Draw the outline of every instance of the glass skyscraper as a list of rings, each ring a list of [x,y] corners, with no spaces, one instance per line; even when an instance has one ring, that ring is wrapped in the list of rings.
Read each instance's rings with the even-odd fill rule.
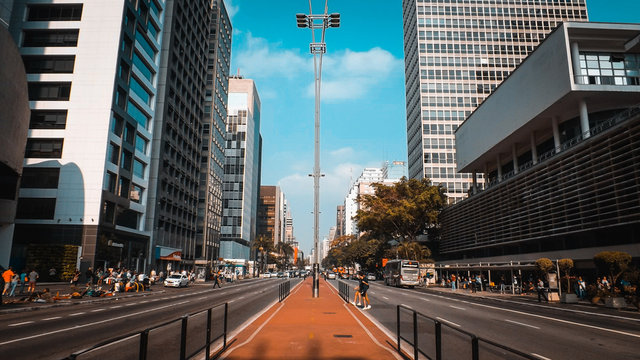
[[[455,131],[462,122],[558,24],[566,20],[587,21],[587,12],[585,0],[403,0],[408,161],[409,178],[430,178],[434,184],[446,185],[449,202],[453,203],[465,198],[472,183],[472,174],[460,174],[456,172]]]

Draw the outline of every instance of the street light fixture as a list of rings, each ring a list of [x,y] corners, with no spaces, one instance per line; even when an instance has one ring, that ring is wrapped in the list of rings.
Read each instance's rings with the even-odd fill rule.
[[[312,0],[309,1],[309,15],[303,14],[296,14],[297,26],[300,28],[311,28],[312,40],[310,44],[310,51],[313,55],[314,63],[315,103],[315,136],[314,159],[314,170],[312,176],[314,180],[314,238],[313,281],[313,298],[319,297],[319,271],[318,252],[319,230],[319,179],[323,176],[320,171],[319,146],[320,112],[320,100],[322,60],[322,55],[326,53],[325,32],[327,28],[332,27],[336,28],[340,26],[340,14],[336,13],[328,14],[328,0],[325,0],[325,4],[324,13],[314,15],[312,9]],[[321,38],[320,42],[316,42],[315,37],[315,30],[321,30]]]

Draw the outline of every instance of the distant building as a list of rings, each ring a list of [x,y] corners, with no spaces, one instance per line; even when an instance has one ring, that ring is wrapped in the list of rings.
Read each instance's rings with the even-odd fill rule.
[[[486,181],[484,188],[478,184],[472,187],[472,196],[444,210],[441,215],[442,234],[439,248],[441,257],[449,262],[534,260],[538,258],[589,260],[598,252],[605,250],[625,251],[635,257],[640,257],[640,173],[637,168],[640,161],[640,24],[623,24],[567,22],[556,29],[468,118],[456,132],[458,171],[468,173],[483,173]]]
[[[279,186],[260,186],[260,199],[258,204],[257,227],[257,236],[263,235],[270,239],[274,245],[284,240],[283,228],[284,218],[284,206],[283,202],[284,198]]]
[[[336,209],[336,224],[335,237],[337,238],[342,236],[345,235],[345,206],[343,205],[338,205]]]
[[[30,115],[26,73],[17,47],[6,28],[6,23],[0,21],[0,73],[0,98],[0,149],[0,266],[5,267],[9,266],[14,230],[20,179],[23,172],[24,151],[27,140]],[[8,19],[9,10],[0,5],[0,19]]]
[[[391,161],[393,162],[386,161],[383,166],[382,170],[384,179],[400,179],[403,177],[408,178],[407,165],[406,161]]]
[[[413,179],[430,178],[434,185],[442,184],[446,186],[449,202],[454,203],[466,197],[472,180],[470,174],[456,172],[456,154],[455,131],[462,122],[557,25],[566,20],[587,20],[587,11],[585,0],[560,1],[542,0],[446,0],[402,0],[403,8],[408,163],[408,176]]]
[[[223,198],[223,221],[221,229],[221,235],[220,256],[224,258],[249,259],[250,245],[255,238],[256,234],[260,166],[261,148],[260,125],[260,100],[253,80],[240,77],[232,77],[229,82],[229,102],[228,117],[226,125],[227,133],[225,152],[226,159],[224,171]]]

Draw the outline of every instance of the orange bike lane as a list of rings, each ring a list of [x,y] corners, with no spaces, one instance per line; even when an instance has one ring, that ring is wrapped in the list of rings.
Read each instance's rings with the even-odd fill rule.
[[[293,289],[290,295],[282,303],[278,303],[254,321],[237,335],[228,349],[221,355],[222,359],[234,360],[249,359],[397,359],[402,359],[395,349],[393,340],[387,336],[356,308],[344,302],[333,287],[320,279],[319,298],[312,298],[312,279],[310,278]]]

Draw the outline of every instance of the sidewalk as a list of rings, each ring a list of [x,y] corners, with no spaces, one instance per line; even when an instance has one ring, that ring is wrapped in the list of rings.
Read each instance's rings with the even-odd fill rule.
[[[430,292],[470,297],[474,297],[488,299],[519,301],[525,303],[533,303],[538,304],[537,297],[537,293],[522,294],[513,294],[510,292],[505,293],[486,291],[471,292],[469,289],[461,289],[453,290],[448,287],[430,286],[423,289]],[[603,303],[593,304],[587,300],[580,300],[575,304],[567,304],[556,301],[554,302],[542,302],[542,304],[563,308],[570,308],[576,306],[580,306],[582,311],[590,309],[600,311],[609,311],[613,313],[625,312],[638,313],[638,309],[631,306],[624,307],[621,309],[616,309],[606,308]]]
[[[324,280],[320,280],[319,298],[312,298],[312,279],[310,278],[293,288],[290,296],[281,303],[277,303],[271,308],[239,333],[235,338],[229,349],[222,354],[222,359],[342,359],[402,359],[393,347],[395,342],[374,325],[358,310],[346,304],[339,296],[336,290],[329,285]]]

